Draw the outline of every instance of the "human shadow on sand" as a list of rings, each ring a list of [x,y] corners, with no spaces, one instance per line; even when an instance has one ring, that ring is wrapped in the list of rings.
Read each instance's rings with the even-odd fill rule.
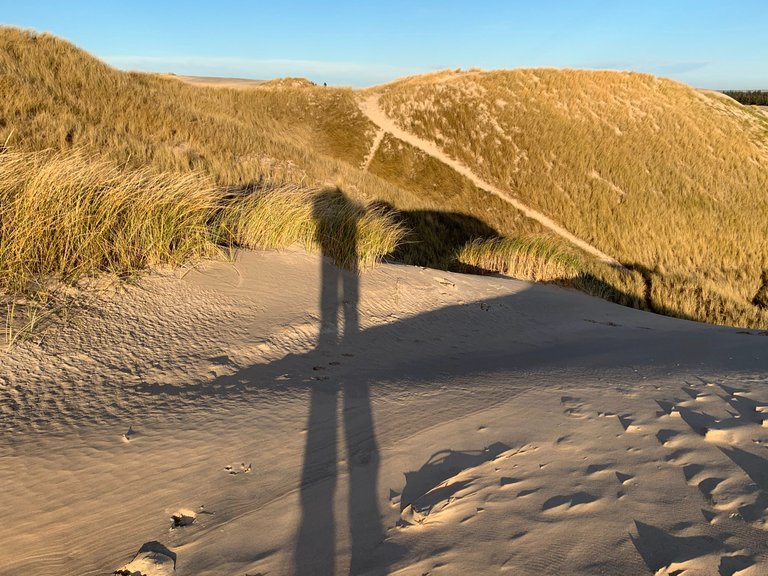
[[[314,209],[318,244],[323,252],[320,287],[320,332],[315,349],[303,354],[291,354],[267,364],[253,364],[211,381],[174,386],[142,382],[131,389],[133,393],[163,397],[166,409],[173,409],[172,395],[188,400],[216,397],[231,405],[259,401],[259,396],[308,388],[309,406],[300,487],[301,516],[294,559],[295,574],[334,574],[343,571],[337,564],[337,522],[333,498],[340,480],[339,463],[346,467],[351,574],[387,574],[387,563],[397,559],[397,551],[384,542],[378,485],[379,453],[371,404],[372,391],[407,385],[410,391],[489,374],[509,374],[502,385],[482,389],[484,403],[504,402],[531,387],[521,375],[530,369],[584,371],[590,374],[601,368],[625,369],[638,364],[664,375],[669,368],[684,370],[689,349],[701,351],[691,362],[696,369],[731,366],[735,359],[744,367],[765,364],[739,336],[723,341],[724,329],[709,327],[691,330],[668,318],[652,322],[639,312],[627,311],[621,326],[606,321],[610,304],[574,292],[568,297],[560,288],[541,286],[531,291],[523,285],[515,292],[497,297],[478,295],[477,301],[451,305],[361,330],[358,309],[360,291],[357,262],[356,221],[364,213],[346,205],[344,219],[335,218],[329,207],[349,202],[339,190],[320,194]],[[424,483],[414,475],[411,490],[417,497]],[[441,276],[435,276],[434,291],[446,289]],[[343,443],[337,436],[342,428]]]
[[[349,574],[360,573],[371,552],[383,539],[377,495],[378,453],[370,401],[369,383],[366,379],[332,378],[321,375],[310,385],[310,404],[300,490],[301,520],[295,554],[295,570],[298,575],[330,575],[336,573],[336,557],[334,499],[337,482],[337,462],[345,460],[348,476],[348,510],[351,550]],[[320,309],[320,331],[316,351],[321,356],[332,357],[344,353],[346,346],[359,332],[358,307],[359,293],[358,258],[356,238],[357,222],[362,213],[349,203],[340,191],[326,191],[316,196],[313,213],[316,226],[316,241],[325,257],[322,262]],[[337,437],[337,419],[339,399],[341,399],[346,458],[339,459]],[[343,273],[336,263],[344,264],[349,271]],[[337,204],[344,210],[332,210]]]

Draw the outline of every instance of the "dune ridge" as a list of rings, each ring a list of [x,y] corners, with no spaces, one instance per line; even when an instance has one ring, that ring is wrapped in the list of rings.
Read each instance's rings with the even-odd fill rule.
[[[383,130],[429,154],[447,165],[470,180],[481,189],[488,191],[501,198],[528,217],[540,223],[547,229],[607,264],[619,267],[622,266],[618,261],[576,237],[543,214],[530,208],[495,186],[483,180],[476,175],[466,166],[442,153],[437,147],[399,128],[393,121],[389,119],[379,105],[379,96],[371,96],[360,102],[360,108],[366,116]],[[371,159],[382,139],[377,138],[372,147]]]
[[[721,95],[711,94],[648,75],[575,70],[520,70],[516,71],[448,71],[395,81],[359,95],[379,94],[382,108],[404,130],[432,143],[484,181],[503,190],[621,264],[629,271],[620,274],[584,252],[575,283],[569,278],[546,278],[622,304],[684,318],[748,328],[768,328],[768,313],[758,297],[767,263],[764,230],[766,133],[765,115]],[[118,72],[60,39],[4,27],[0,34],[0,64],[3,68],[0,139],[13,151],[36,152],[45,149],[94,152],[130,169],[150,169],[180,176],[192,172],[211,179],[223,194],[286,185],[304,188],[336,187],[360,204],[384,204],[402,214],[412,233],[394,256],[422,266],[504,273],[527,278],[527,271],[547,267],[546,261],[533,262],[534,254],[508,251],[526,238],[562,244],[546,227],[421,150],[387,133],[375,147],[378,129],[360,110],[354,90],[313,85],[300,79],[273,80],[243,91],[196,86],[158,75]],[[465,242],[449,246],[451,230]]]

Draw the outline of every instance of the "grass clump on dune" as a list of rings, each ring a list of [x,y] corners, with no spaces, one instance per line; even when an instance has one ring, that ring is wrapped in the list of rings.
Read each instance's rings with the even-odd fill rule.
[[[494,238],[473,241],[465,245],[457,256],[458,261],[468,266],[532,281],[556,284],[580,290],[594,296],[632,307],[647,310],[651,309],[646,297],[645,283],[641,274],[635,271],[613,267],[586,255],[579,254],[571,247],[558,239],[541,235],[510,238]]]
[[[575,278],[582,267],[580,260],[570,250],[554,239],[542,236],[529,236],[513,238],[495,238],[484,240],[477,240],[467,244],[458,255],[459,262],[471,266],[529,280],[545,282],[560,279]]]
[[[125,169],[109,161],[88,156],[80,151],[69,153],[56,152],[22,153],[6,151],[0,155],[0,288],[9,293],[24,293],[52,278],[71,280],[98,270],[119,274],[129,274],[139,269],[164,264],[178,264],[215,253],[208,224],[219,208],[219,197],[210,179],[192,173],[178,174],[156,173],[149,169]]]
[[[367,209],[349,200],[340,190],[303,190],[296,187],[279,186],[225,193],[214,185],[210,177],[194,173],[157,172],[149,168],[129,169],[84,151],[27,153],[6,151],[0,154],[0,290],[8,294],[33,294],[53,279],[68,282],[99,272],[125,275],[158,265],[181,265],[205,257],[220,256],[224,247],[278,248],[299,242],[311,249],[318,249],[320,229],[334,238],[321,246],[355,246],[354,252],[342,254],[341,248],[328,254],[346,267],[369,266],[393,250],[404,232],[390,216],[377,209]]]
[[[310,250],[321,250],[340,266],[354,269],[370,267],[387,254],[393,252],[404,235],[404,231],[390,214],[381,209],[364,207],[351,201],[338,189],[305,190],[291,186],[279,186],[263,191],[239,194],[229,202],[217,221],[218,235],[221,242],[254,249],[275,248],[300,243]]]

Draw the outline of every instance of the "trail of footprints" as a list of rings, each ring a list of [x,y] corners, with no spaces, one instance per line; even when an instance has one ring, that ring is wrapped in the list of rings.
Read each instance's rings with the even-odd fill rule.
[[[635,419],[631,414],[618,417],[626,432],[641,432],[648,436],[652,434],[660,445],[668,451],[664,461],[679,467],[684,481],[701,495],[701,516],[713,529],[719,538],[663,536],[660,547],[680,552],[689,547],[688,556],[724,553],[719,559],[718,574],[734,576],[757,564],[754,551],[740,547],[740,543],[757,542],[764,556],[768,524],[768,403],[752,390],[701,380],[684,383],[678,396],[655,400],[658,409],[652,417]],[[646,534],[646,540],[657,536],[647,534],[647,526],[636,521],[639,541]],[[656,569],[667,565],[647,561],[649,568]],[[685,569],[667,572],[671,574],[684,574]],[[672,562],[672,555],[663,561]],[[731,540],[735,533],[739,538]]]
[[[550,451],[539,455],[540,447],[533,442],[514,449],[499,443],[495,443],[480,450],[465,452],[441,451],[439,459],[435,455],[417,471],[407,472],[405,487],[401,493],[391,489],[390,505],[401,508],[399,528],[458,520],[461,524],[468,521],[484,510],[482,506],[471,509],[478,501],[490,502],[507,498],[523,499],[539,493],[546,485],[546,475],[534,474],[533,469],[543,471],[549,466],[556,465],[557,457]],[[602,498],[579,485],[571,485],[576,490],[566,491],[545,499],[535,507],[540,514],[568,514],[588,509],[590,504],[597,503]],[[601,477],[600,485],[606,483],[604,479],[610,477],[618,488],[615,496],[620,499],[624,494],[621,489],[634,479],[634,475],[618,470],[610,463],[576,464],[586,479]],[[562,396],[561,402],[568,417],[580,419],[592,419],[594,412],[585,401],[571,396]],[[632,420],[627,416],[618,416],[625,430],[633,428]],[[569,443],[572,438],[568,433],[555,439],[555,446]],[[515,469],[520,471],[520,476],[507,476],[502,474]],[[609,412],[598,412],[599,417],[617,416]],[[477,494],[480,498],[470,498]]]
[[[656,400],[658,410],[652,418],[639,418],[630,413],[597,412],[598,416],[615,416],[625,433],[653,434],[658,442],[668,450],[666,461],[679,466],[686,482],[697,488],[712,510],[705,518],[713,523],[725,516],[731,519],[743,520],[763,529],[768,529],[768,421],[768,401],[757,400],[756,394],[745,389],[701,381],[695,384],[687,383],[682,387],[680,396],[667,400]],[[578,398],[564,395],[561,399],[566,416],[587,420],[594,411]],[[719,452],[720,462],[713,462],[712,452]]]
[[[700,382],[696,384],[688,383],[681,388],[681,396],[668,400],[658,400],[658,427],[655,435],[658,442],[670,451],[666,460],[680,466],[685,481],[698,489],[711,511],[704,511],[706,519],[714,524],[726,517],[744,521],[762,529],[768,529],[768,421],[768,402],[759,401],[754,393],[722,384]],[[707,459],[699,459],[706,452]]]
[[[671,575],[696,574],[703,565],[709,573],[736,576],[764,561],[768,516],[768,404],[747,390],[703,381],[682,386],[679,396],[659,400],[648,414],[596,411],[588,401],[567,394],[559,399],[564,417],[585,421],[590,431],[603,435],[606,449],[592,454],[604,459],[596,461],[578,450],[563,460],[545,446],[530,444],[514,449],[498,443],[473,453],[445,451],[439,459],[430,459],[420,470],[407,473],[403,492],[391,491],[390,505],[401,508],[398,530],[472,523],[494,503],[516,501],[515,513],[528,515],[526,530],[535,530],[538,522],[576,517],[584,512],[616,510],[611,503],[610,480],[616,488],[614,502],[621,502],[637,481],[634,475],[617,467],[610,451],[646,452],[639,461],[648,460],[646,440],[655,441],[666,451],[665,462],[679,468],[683,480],[700,494],[702,521],[710,528],[695,530],[695,522],[682,520],[665,531],[635,517],[629,537],[642,560],[653,573]],[[580,441],[567,432],[554,440],[555,448],[573,443],[577,447]],[[632,434],[632,442],[609,442],[623,434]],[[515,540],[528,534],[524,529],[515,535]],[[638,514],[629,503],[626,514]],[[579,473],[575,462],[584,460]],[[535,474],[536,461],[543,474]],[[610,432],[617,421],[618,433]],[[558,484],[556,477],[569,477]],[[758,543],[759,551],[747,543]]]

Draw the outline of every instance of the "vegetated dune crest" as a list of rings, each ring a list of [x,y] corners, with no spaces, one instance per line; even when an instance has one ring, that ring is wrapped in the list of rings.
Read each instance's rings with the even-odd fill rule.
[[[763,324],[763,310],[751,304],[761,287],[768,262],[764,222],[768,200],[763,192],[768,184],[768,123],[761,112],[741,105],[727,96],[693,89],[677,82],[640,73],[546,69],[493,71],[446,71],[398,80],[371,90],[390,123],[462,166],[478,178],[548,218],[573,235],[643,275],[651,309],[700,320],[714,312],[736,325]]]
[[[412,233],[393,255],[408,263],[447,269],[488,271],[565,284],[616,302],[679,317],[750,328],[768,328],[768,313],[763,297],[768,259],[764,229],[768,121],[762,113],[668,80],[637,73],[542,69],[483,72],[444,72],[401,80],[363,92],[314,85],[303,79],[276,80],[248,90],[214,90],[148,74],[125,73],[114,70],[60,39],[5,28],[0,31],[0,64],[3,68],[0,139],[17,151],[59,150],[95,153],[128,168],[167,172],[171,178],[191,171],[211,178],[224,194],[259,191],[278,182],[303,187],[335,186],[357,203],[393,210]],[[413,141],[408,143],[377,127],[359,108],[359,96],[377,94],[386,117]],[[561,239],[575,239],[625,267],[620,272]],[[414,145],[414,137],[441,152],[437,157]],[[562,254],[569,262],[563,271]]]
[[[303,77],[286,77],[267,80],[252,79],[232,77],[196,76],[169,74],[157,74],[161,77],[176,79],[189,84],[200,87],[227,88],[241,89],[258,88],[304,88],[317,85],[313,82]]]

